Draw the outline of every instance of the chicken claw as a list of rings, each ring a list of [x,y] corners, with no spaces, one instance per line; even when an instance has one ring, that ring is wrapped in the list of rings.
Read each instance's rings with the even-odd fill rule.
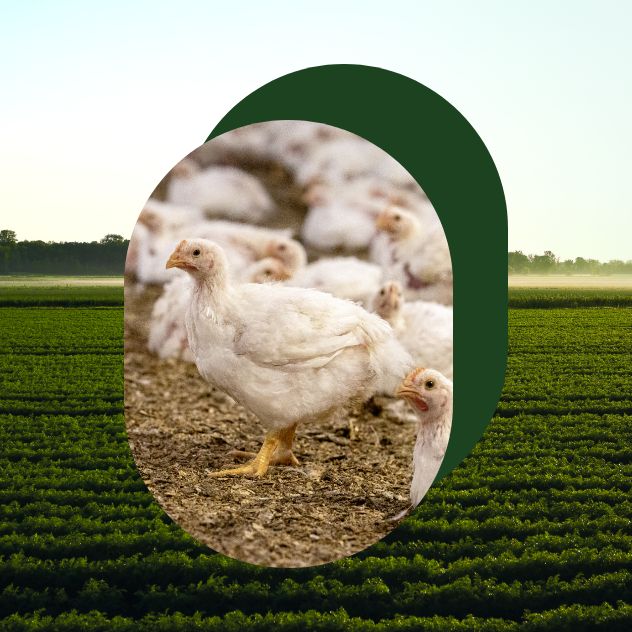
[[[277,448],[277,449],[269,461],[269,465],[279,465],[298,466],[299,462],[298,460],[291,450],[287,451],[283,449]],[[237,459],[251,459],[257,456],[257,453],[246,451],[232,450],[227,454]]]
[[[279,432],[279,444],[269,461],[269,465],[279,465],[298,466],[299,462],[292,451],[292,446],[296,430],[297,424]],[[247,451],[232,450],[228,454],[238,459],[257,458],[257,453]]]
[[[292,453],[291,448],[296,428],[296,424],[289,428],[273,431],[267,433],[263,444],[259,452],[255,455],[253,460],[240,467],[220,470],[209,474],[212,477],[235,476],[253,476],[257,478],[263,477],[266,473],[270,464],[281,464],[296,465],[299,463]],[[234,451],[233,456],[250,456],[252,453],[238,451]],[[275,452],[277,448],[281,448],[280,453],[275,456]]]

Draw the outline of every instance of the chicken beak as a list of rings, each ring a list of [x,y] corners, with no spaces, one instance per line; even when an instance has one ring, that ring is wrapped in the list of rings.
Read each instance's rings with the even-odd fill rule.
[[[270,243],[271,244],[267,244],[265,248],[264,253],[266,257],[271,257],[277,259],[278,259],[274,245]]]
[[[405,380],[396,391],[396,396],[404,399],[418,411],[424,413],[428,411],[429,407],[427,401],[420,394],[413,384]]]
[[[382,212],[377,218],[375,224],[376,229],[389,232],[391,227],[388,215]]]
[[[405,379],[396,390],[395,396],[403,398],[409,397],[413,395],[418,396],[418,393],[413,383],[409,380]]]
[[[185,267],[186,263],[177,251],[174,251],[170,256],[166,264],[166,269],[175,268],[173,267],[181,268]]]

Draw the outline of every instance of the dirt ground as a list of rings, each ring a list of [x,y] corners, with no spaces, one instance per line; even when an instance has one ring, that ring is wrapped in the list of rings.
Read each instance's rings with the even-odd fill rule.
[[[360,406],[342,413],[325,423],[300,425],[293,449],[301,464],[297,467],[272,466],[263,479],[209,477],[207,473],[236,463],[229,450],[258,451],[264,432],[256,417],[202,379],[194,365],[178,360],[161,360],[144,350],[143,323],[157,291],[149,291],[126,299],[127,318],[125,364],[125,401],[127,432],[136,463],[147,486],[170,517],[192,535],[215,550],[238,559],[260,565],[284,567],[308,566],[324,563],[358,552],[385,536],[397,525],[390,519],[408,506],[412,451],[415,437],[414,419],[402,402],[384,399],[373,409]]]
[[[146,351],[147,319],[160,288],[133,291],[131,283],[126,282],[125,314],[126,326],[125,373],[126,424],[131,447],[142,477],[162,507],[185,530],[216,551],[244,561],[266,566],[293,567],[322,564],[362,550],[388,534],[396,525],[392,518],[408,507],[412,452],[415,439],[415,418],[403,402],[385,399],[370,409],[362,406],[340,413],[327,422],[299,425],[293,450],[300,463],[298,467],[272,466],[264,478],[210,478],[208,472],[238,464],[228,453],[232,450],[258,451],[265,433],[255,416],[200,378],[195,366],[178,360],[161,360]],[[280,166],[227,160],[227,164],[238,164],[264,181],[280,210],[271,226],[299,229],[305,210],[300,191]],[[160,198],[164,193],[166,178],[153,194]],[[310,261],[318,257],[318,252],[308,251]]]

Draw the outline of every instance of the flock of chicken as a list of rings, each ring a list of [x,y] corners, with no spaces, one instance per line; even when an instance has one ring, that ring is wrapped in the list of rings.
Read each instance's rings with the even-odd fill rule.
[[[202,376],[255,414],[268,431],[261,450],[244,466],[217,471],[214,475],[264,475],[269,464],[297,464],[291,446],[298,423],[324,418],[353,401],[365,401],[377,393],[405,398],[420,418],[413,462],[412,506],[418,503],[434,479],[446,449],[452,414],[452,273],[448,246],[439,219],[418,184],[396,161],[369,142],[337,128],[303,121],[275,121],[244,127],[207,142],[173,168],[167,179],[165,200],[150,199],[140,215],[127,253],[126,272],[139,286],[160,284],[163,289],[153,308],[149,324],[148,348],[162,358],[173,357],[195,362]],[[250,173],[224,163],[237,157],[282,164],[302,188],[307,211],[297,240],[288,229],[271,229],[278,209],[264,185]],[[308,264],[306,248],[321,255]]]

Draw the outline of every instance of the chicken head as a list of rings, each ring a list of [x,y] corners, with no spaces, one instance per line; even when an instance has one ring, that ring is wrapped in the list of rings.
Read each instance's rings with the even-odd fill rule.
[[[396,240],[405,239],[420,231],[420,225],[419,221],[415,215],[407,211],[396,206],[391,206],[380,213],[377,218],[375,225],[378,231],[382,231],[388,234]]]
[[[373,299],[373,310],[385,320],[392,324],[397,319],[404,301],[402,287],[400,283],[396,281],[389,281],[383,285]]]
[[[184,239],[178,244],[166,263],[166,269],[176,267],[185,271],[199,281],[205,280],[210,281],[226,281],[227,265],[226,257],[221,248],[209,240],[203,239]]]
[[[452,382],[435,369],[417,368],[408,374],[397,390],[396,396],[405,399],[413,408],[422,422],[427,421],[432,421],[450,409],[452,405]]]
[[[271,257],[267,257],[256,262],[249,267],[246,272],[246,280],[250,282],[259,283],[263,283],[286,280],[290,278],[291,274],[285,265],[278,259]]]
[[[271,240],[267,246],[265,252],[266,256],[275,258],[279,260],[284,264],[286,268],[291,274],[295,272],[306,264],[307,260],[305,251],[301,244],[292,239],[280,236]]]

